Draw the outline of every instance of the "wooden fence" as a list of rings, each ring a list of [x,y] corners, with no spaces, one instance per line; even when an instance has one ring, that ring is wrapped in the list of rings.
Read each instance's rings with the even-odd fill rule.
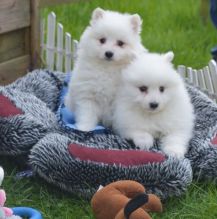
[[[58,4],[71,3],[82,1],[80,0],[0,0],[0,85],[6,85],[12,82],[18,78],[24,75],[28,72],[34,69],[41,67],[40,36],[40,10],[46,7]],[[86,0],[81,0],[83,1],[88,1]]]
[[[9,83],[16,79],[16,78],[25,74],[27,69],[29,68],[29,64],[31,59],[31,42],[30,38],[31,32],[31,26],[32,26],[30,13],[31,5],[29,0],[19,0],[15,1],[11,0],[0,0],[0,82],[3,84]]]

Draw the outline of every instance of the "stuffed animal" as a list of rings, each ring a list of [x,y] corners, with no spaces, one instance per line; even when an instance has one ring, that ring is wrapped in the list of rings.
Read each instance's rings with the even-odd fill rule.
[[[162,212],[162,205],[160,199],[156,196],[152,194],[146,194],[145,189],[141,184],[134,181],[128,180],[122,180],[110,184],[98,190],[94,195],[91,200],[91,205],[93,212],[94,216],[98,219],[151,219],[151,216],[147,212],[151,211],[154,212]]]
[[[13,213],[11,209],[6,207],[4,207],[4,206],[6,199],[6,194],[4,190],[2,189],[0,189],[0,218],[5,218],[13,215]],[[0,185],[1,185],[4,178],[4,171],[2,167],[0,167]]]
[[[6,194],[4,190],[2,189],[0,189],[0,219],[22,219],[18,216],[13,215],[13,212],[11,208],[4,207],[4,206],[6,199]],[[1,185],[4,178],[4,171],[2,167],[0,167],[0,185]]]

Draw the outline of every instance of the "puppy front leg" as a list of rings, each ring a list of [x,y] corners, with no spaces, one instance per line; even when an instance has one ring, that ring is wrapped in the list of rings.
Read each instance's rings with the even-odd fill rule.
[[[77,128],[82,131],[90,131],[94,129],[97,125],[99,121],[99,110],[97,104],[93,102],[89,101],[84,101],[78,105],[77,106],[75,111],[76,123]]]
[[[151,148],[152,147],[154,143],[154,139],[152,135],[147,132],[142,132],[143,131],[139,132],[133,132],[131,133],[131,137],[135,145],[139,147],[139,148],[143,150],[147,150]]]
[[[162,148],[163,152],[167,154],[167,155],[174,156],[181,159],[184,158],[185,153],[186,153],[188,148],[187,146],[188,144],[188,140],[187,136],[184,135],[179,133],[180,134],[174,133],[166,136],[162,139]]]

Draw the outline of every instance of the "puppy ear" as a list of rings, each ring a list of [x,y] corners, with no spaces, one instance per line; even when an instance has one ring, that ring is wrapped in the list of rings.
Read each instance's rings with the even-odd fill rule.
[[[93,24],[98,20],[104,17],[103,16],[103,15],[105,11],[102,9],[98,7],[98,8],[95,9],[92,14],[91,24]]]
[[[131,24],[134,32],[138,34],[142,31],[141,30],[142,21],[139,15],[137,14],[135,14],[131,16],[130,19]]]
[[[165,59],[169,62],[171,62],[172,61],[174,57],[174,53],[171,51],[168,52],[163,55]]]
[[[4,171],[2,167],[0,167],[0,185],[1,185],[4,178]]]

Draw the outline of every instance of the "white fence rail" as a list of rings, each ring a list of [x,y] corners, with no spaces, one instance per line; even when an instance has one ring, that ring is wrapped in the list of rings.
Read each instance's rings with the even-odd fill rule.
[[[212,99],[216,101],[217,101],[217,65],[215,61],[213,60],[211,60],[208,65],[202,69],[196,70],[189,67],[186,67],[182,65],[178,66],[178,71],[182,77],[186,79],[186,81],[198,88],[205,93]]]
[[[42,50],[41,57],[46,68],[50,70],[56,70],[64,72],[69,72],[72,70],[74,62],[76,55],[77,41],[72,39],[71,34],[66,32],[64,32],[64,29],[62,24],[56,22],[56,16],[54,12],[52,12],[48,15],[47,22],[45,21],[47,20],[42,20],[41,27],[41,46]]]
[[[45,67],[51,70],[56,70],[64,72],[69,72],[72,70],[74,62],[76,58],[76,54],[78,42],[72,39],[71,35],[69,33],[65,32],[62,24],[56,22],[56,16],[54,12],[52,12],[48,15],[47,26],[45,20],[42,21],[41,30],[42,28],[41,38],[41,42],[42,52],[41,56],[44,63]],[[183,78],[191,84],[198,88],[209,96],[213,100],[217,101],[217,66],[215,61],[211,60],[208,65],[202,69],[197,70],[192,68],[181,65],[179,65],[177,70]]]

